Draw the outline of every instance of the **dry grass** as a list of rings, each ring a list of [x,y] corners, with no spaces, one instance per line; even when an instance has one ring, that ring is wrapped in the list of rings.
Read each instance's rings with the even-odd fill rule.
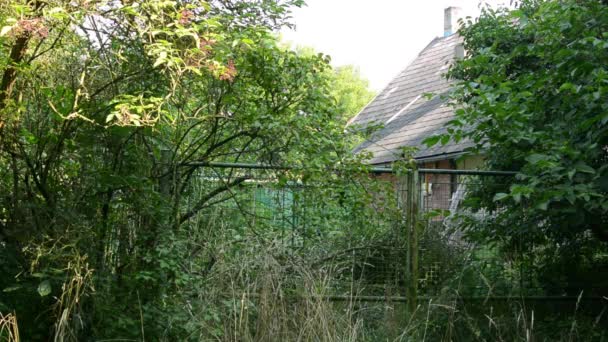
[[[82,321],[81,308],[81,300],[87,291],[92,290],[91,284],[93,271],[89,268],[86,256],[76,255],[68,264],[66,271],[68,276],[62,287],[62,292],[54,307],[54,312],[56,317],[53,342],[69,342],[78,340],[79,332],[85,325]]]
[[[327,299],[335,294],[336,269],[312,267],[306,260],[287,248],[283,249],[279,242],[259,243],[240,246],[236,255],[218,258],[208,280],[208,286],[201,290],[199,297],[202,306],[192,312],[192,319],[199,320],[200,328],[199,340],[262,342],[267,341],[322,341],[326,342],[349,341],[519,341],[524,342],[547,341],[608,341],[601,325],[602,315],[594,318],[582,313],[578,302],[574,311],[566,317],[557,318],[545,310],[541,314],[526,302],[521,300],[496,302],[491,299],[463,305],[463,298],[459,298],[456,290],[419,305],[418,309],[411,316],[406,313],[404,303],[392,303],[389,295],[383,302],[367,303],[357,300],[358,294],[354,289],[350,294],[351,300],[336,302]],[[200,319],[210,312],[217,313],[218,319]],[[546,322],[555,318],[558,327]],[[547,337],[547,332],[554,334],[557,338]]]
[[[13,314],[10,313],[6,315],[0,314],[0,341],[5,342],[20,342],[19,331],[17,321],[17,317]]]
[[[352,302],[338,305],[327,300],[333,273],[331,269],[316,269],[310,266],[302,259],[281,248],[279,243],[271,243],[263,247],[259,244],[238,257],[218,260],[209,281],[209,287],[198,297],[207,304],[198,312],[193,314],[193,318],[208,315],[210,310],[215,310],[221,318],[213,320],[201,320],[200,339],[205,340],[212,338],[224,341],[360,341],[363,335],[363,319],[358,317],[354,297]],[[222,330],[211,338],[207,332]]]

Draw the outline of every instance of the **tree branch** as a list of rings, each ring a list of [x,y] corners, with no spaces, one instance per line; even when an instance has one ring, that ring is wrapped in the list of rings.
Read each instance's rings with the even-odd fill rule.
[[[239,177],[215,189],[206,195],[197,202],[193,208],[181,216],[178,223],[182,224],[197,213],[204,208],[207,202],[216,196],[228,190],[233,187],[242,183],[250,177]]]
[[[0,110],[6,107],[5,101],[10,97],[16,80],[17,72],[17,66],[24,58],[31,35],[28,32],[16,39],[16,40],[12,47],[9,57],[9,63],[3,75],[0,85]]]

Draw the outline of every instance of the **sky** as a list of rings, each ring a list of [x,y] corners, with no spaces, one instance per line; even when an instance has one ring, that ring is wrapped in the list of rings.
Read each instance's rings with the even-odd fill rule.
[[[461,7],[466,15],[476,17],[479,12],[479,0],[376,0],[372,2],[367,0],[307,0],[307,6],[293,11],[293,22],[296,26],[295,30],[284,29],[281,33],[284,41],[289,42],[296,46],[309,46],[320,52],[330,55],[332,59],[332,65],[337,66],[350,64],[359,67],[362,76],[370,81],[370,87],[378,92],[395,76],[408,65],[433,38],[443,35],[444,8],[451,6]],[[510,2],[505,0],[485,0],[494,6]]]

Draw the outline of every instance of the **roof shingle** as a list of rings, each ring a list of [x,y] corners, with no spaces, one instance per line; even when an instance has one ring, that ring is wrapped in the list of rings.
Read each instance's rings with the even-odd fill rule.
[[[447,104],[446,96],[450,89],[450,83],[445,79],[444,75],[450,63],[454,60],[456,46],[462,43],[462,38],[456,34],[446,37],[436,38],[420,53],[416,59],[397,76],[351,121],[350,125],[366,126],[376,124],[382,124],[383,128],[373,134],[371,138],[360,145],[355,149],[355,153],[366,151],[373,153],[372,164],[378,164],[387,163],[401,159],[400,148],[407,146],[417,148],[416,159],[423,159],[462,152],[470,143],[464,142],[457,144],[452,142],[446,145],[429,148],[421,142],[429,136],[445,132],[445,124],[453,118],[454,114],[452,109]],[[430,93],[434,95],[430,100],[424,95]]]

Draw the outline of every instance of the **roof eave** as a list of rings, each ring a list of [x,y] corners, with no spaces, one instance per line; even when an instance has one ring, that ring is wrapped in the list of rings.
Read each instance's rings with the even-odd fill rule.
[[[449,152],[419,157],[414,158],[417,164],[446,160],[456,159],[465,155],[469,153],[463,151],[458,151],[454,152]],[[371,162],[370,165],[378,166],[381,165],[389,165],[399,160],[398,158],[392,159],[384,160],[377,162]]]

